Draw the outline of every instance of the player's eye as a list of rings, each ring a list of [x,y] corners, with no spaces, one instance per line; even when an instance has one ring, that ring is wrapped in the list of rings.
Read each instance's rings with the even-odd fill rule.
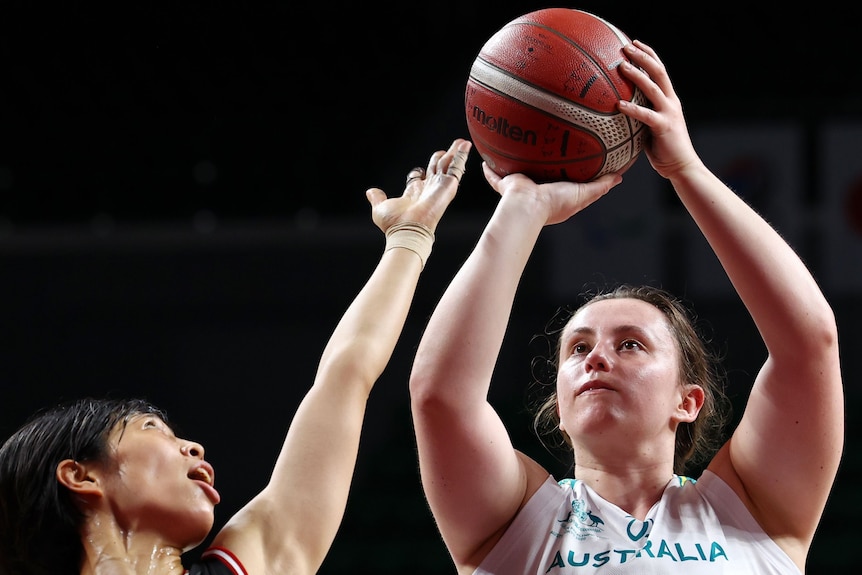
[[[635,340],[624,340],[620,346],[621,349],[630,350],[636,350],[642,348],[641,344]]]

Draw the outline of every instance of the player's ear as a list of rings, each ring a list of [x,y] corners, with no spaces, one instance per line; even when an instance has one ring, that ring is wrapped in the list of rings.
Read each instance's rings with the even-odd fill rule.
[[[681,401],[678,407],[678,415],[681,422],[693,422],[697,417],[705,399],[705,394],[703,388],[698,385],[689,385],[685,387],[684,392],[681,397]]]
[[[83,496],[102,496],[102,491],[101,474],[95,465],[76,461],[71,459],[65,459],[58,464],[56,470],[56,477],[60,484],[64,486],[74,493]]]

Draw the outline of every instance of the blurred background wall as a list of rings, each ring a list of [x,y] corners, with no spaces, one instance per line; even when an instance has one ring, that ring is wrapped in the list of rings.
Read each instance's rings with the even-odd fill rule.
[[[143,396],[166,408],[182,432],[206,445],[224,500],[217,510],[218,525],[264,485],[294,409],[311,383],[320,353],[335,323],[367,277],[383,247],[383,236],[371,222],[363,190],[374,185],[400,195],[406,172],[457,137],[467,137],[462,93],[470,65],[485,39],[507,22],[546,3],[465,1],[459,2],[337,5],[150,3],[95,8],[71,2],[55,7],[9,2],[0,7],[0,436],[5,438],[36,408],[81,395]],[[771,220],[807,261],[836,308],[842,340],[848,423],[846,458],[811,554],[809,573],[830,573],[850,565],[858,532],[846,527],[862,508],[856,485],[860,476],[859,363],[854,357],[862,289],[862,78],[851,45],[857,25],[836,2],[791,12],[734,1],[692,6],[583,2],[570,6],[594,12],[659,50],[683,102],[693,139],[708,165]],[[731,396],[739,410],[764,353],[755,329],[709,250],[668,189],[642,157],[617,189],[592,207],[580,225],[555,226],[543,236],[526,273],[491,394],[517,443],[561,476],[569,467],[544,451],[532,436],[525,406],[533,335],[540,333],[559,305],[573,303],[586,284],[608,281],[651,281],[692,300],[726,356]],[[458,196],[443,221],[409,321],[391,364],[372,394],[354,487],[342,530],[321,573],[442,573],[453,572],[419,487],[407,392],[410,363],[422,329],[438,297],[472,247],[496,201],[473,154]]]

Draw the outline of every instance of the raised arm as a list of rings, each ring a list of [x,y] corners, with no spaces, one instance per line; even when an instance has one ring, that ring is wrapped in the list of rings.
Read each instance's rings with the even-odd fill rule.
[[[444,293],[432,315],[418,347],[410,379],[411,401],[423,487],[438,527],[455,562],[464,573],[475,567],[527,498],[549,475],[535,463],[514,449],[501,420],[487,400],[491,378],[505,332],[519,281],[543,226],[561,222],[596,200],[622,179],[612,174],[590,184],[555,183],[538,186],[522,175],[514,174],[502,179],[483,164],[486,179],[502,197],[473,250]]]
[[[647,153],[654,168],[671,182],[677,194],[709,243],[755,323],[769,354],[755,380],[740,425],[709,467],[735,489],[770,536],[778,542],[802,568],[835,478],[843,446],[843,392],[839,361],[837,329],[832,310],[808,269],[782,237],[759,215],[705,167],[690,143],[680,104],[663,65],[651,48],[638,42],[626,54],[642,71],[630,66],[622,70],[643,89],[654,109],[623,106],[622,110],[651,127],[652,143]]]
[[[323,352],[314,383],[296,411],[271,478],[264,490],[234,516],[217,536],[213,544],[226,547],[238,556],[251,574],[278,573],[316,573],[331,546],[342,519],[355,464],[367,399],[374,383],[386,367],[403,328],[436,226],[455,194],[472,143],[457,138],[448,150],[433,153],[426,169],[412,169],[403,196],[389,199],[377,187],[366,191],[375,224],[387,234],[387,247],[367,282],[338,323]]]

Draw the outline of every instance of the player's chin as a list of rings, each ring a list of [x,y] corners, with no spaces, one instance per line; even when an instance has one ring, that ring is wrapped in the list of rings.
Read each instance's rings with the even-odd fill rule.
[[[198,546],[208,537],[212,530],[214,525],[214,512],[211,507],[209,511],[203,510],[198,510],[188,516],[183,526],[182,544],[181,547],[186,551]]]
[[[209,528],[206,533],[189,541],[181,547],[184,553],[189,551],[199,546],[205,541],[212,529],[212,527]]]

